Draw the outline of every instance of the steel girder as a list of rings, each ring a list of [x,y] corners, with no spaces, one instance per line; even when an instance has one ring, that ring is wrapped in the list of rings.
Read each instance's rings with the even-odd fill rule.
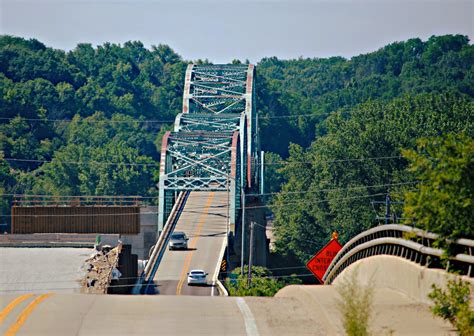
[[[245,177],[248,187],[257,182],[259,173],[256,167],[259,149],[258,132],[255,98],[255,66],[251,64],[203,65],[199,65],[189,64],[186,71],[183,99],[183,114],[203,114],[220,115],[224,113],[229,114],[244,114],[246,119],[246,127],[245,134],[241,133],[241,138],[246,138],[246,142],[242,142],[242,156],[246,151],[247,155],[246,161],[247,173]]]
[[[181,113],[176,117],[174,131],[177,132],[209,132],[228,133],[232,133],[237,130],[240,130],[240,124],[245,123],[245,115],[233,114],[223,114],[219,115],[207,114],[191,114],[187,113],[185,114]]]
[[[159,188],[159,231],[161,231],[171,211],[177,191],[228,191],[230,195],[230,223],[235,224],[237,220],[241,202],[241,166],[240,139],[239,130],[232,133],[176,132],[168,132],[164,135],[162,145]]]
[[[160,232],[172,208],[176,192],[187,190],[211,191],[230,190],[231,224],[236,224],[241,200],[241,188],[255,185],[258,180],[259,169],[255,167],[258,149],[257,119],[255,109],[254,81],[255,69],[253,65],[191,65],[186,70],[183,100],[183,112],[176,117],[174,131],[165,133],[162,143],[159,190],[159,228]]]

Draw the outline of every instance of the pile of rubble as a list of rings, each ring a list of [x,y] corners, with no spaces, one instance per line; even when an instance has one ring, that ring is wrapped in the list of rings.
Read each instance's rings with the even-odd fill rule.
[[[82,285],[82,292],[92,294],[106,294],[112,279],[120,277],[120,273],[117,268],[122,247],[121,242],[119,245],[113,248],[107,245],[103,247],[85,261],[86,274],[81,283]]]

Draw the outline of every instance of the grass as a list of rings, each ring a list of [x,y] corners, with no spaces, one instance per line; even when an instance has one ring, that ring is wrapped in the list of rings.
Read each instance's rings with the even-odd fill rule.
[[[338,306],[342,315],[342,321],[346,334],[350,336],[363,336],[370,335],[370,323],[373,312],[373,306],[374,288],[372,280],[365,286],[360,283],[358,278],[359,272],[357,267],[351,274],[336,285],[336,288],[340,296],[340,300],[338,302]]]

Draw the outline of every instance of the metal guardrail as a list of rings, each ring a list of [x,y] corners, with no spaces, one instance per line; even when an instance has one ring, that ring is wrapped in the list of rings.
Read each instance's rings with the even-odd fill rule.
[[[134,287],[132,294],[147,294],[152,283],[169,242],[171,235],[172,234],[190,193],[189,191],[184,191],[179,194],[168,218],[162,232],[157,241],[150,256],[149,261]]]
[[[223,241],[221,249],[219,254],[218,263],[216,266],[216,268],[212,278],[213,285],[217,286],[218,292],[219,290],[219,295],[224,296],[229,296],[228,290],[226,288],[221,282],[218,278],[220,270],[221,263],[224,257],[225,251],[228,245],[228,235],[224,241]]]
[[[376,227],[361,233],[346,243],[333,260],[323,277],[325,284],[331,284],[338,275],[347,267],[351,264],[361,259],[376,255],[392,255],[404,258],[424,266],[435,268],[442,268],[440,260],[443,254],[443,250],[431,247],[431,243],[438,238],[438,235],[405,225],[390,224]],[[474,240],[466,239],[459,239],[454,242],[464,253],[459,253],[449,259],[447,263],[446,270],[453,266],[459,270],[461,274],[473,277],[474,259]],[[403,235],[408,234],[414,234],[418,242],[406,239]]]

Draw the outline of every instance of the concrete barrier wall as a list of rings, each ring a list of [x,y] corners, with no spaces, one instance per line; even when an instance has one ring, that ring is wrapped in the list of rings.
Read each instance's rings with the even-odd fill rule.
[[[352,264],[341,273],[334,281],[334,285],[336,285],[348,277],[357,267],[359,281],[365,285],[372,281],[374,286],[378,288],[389,288],[402,293],[419,302],[430,304],[432,302],[428,299],[428,295],[432,290],[431,285],[434,284],[441,287],[445,287],[448,280],[458,277],[439,269],[430,269],[404,259],[399,257],[391,256],[373,256],[358,261]],[[469,281],[474,288],[474,279],[466,277],[461,277],[465,280]],[[474,289],[471,293],[471,301],[474,297]]]

